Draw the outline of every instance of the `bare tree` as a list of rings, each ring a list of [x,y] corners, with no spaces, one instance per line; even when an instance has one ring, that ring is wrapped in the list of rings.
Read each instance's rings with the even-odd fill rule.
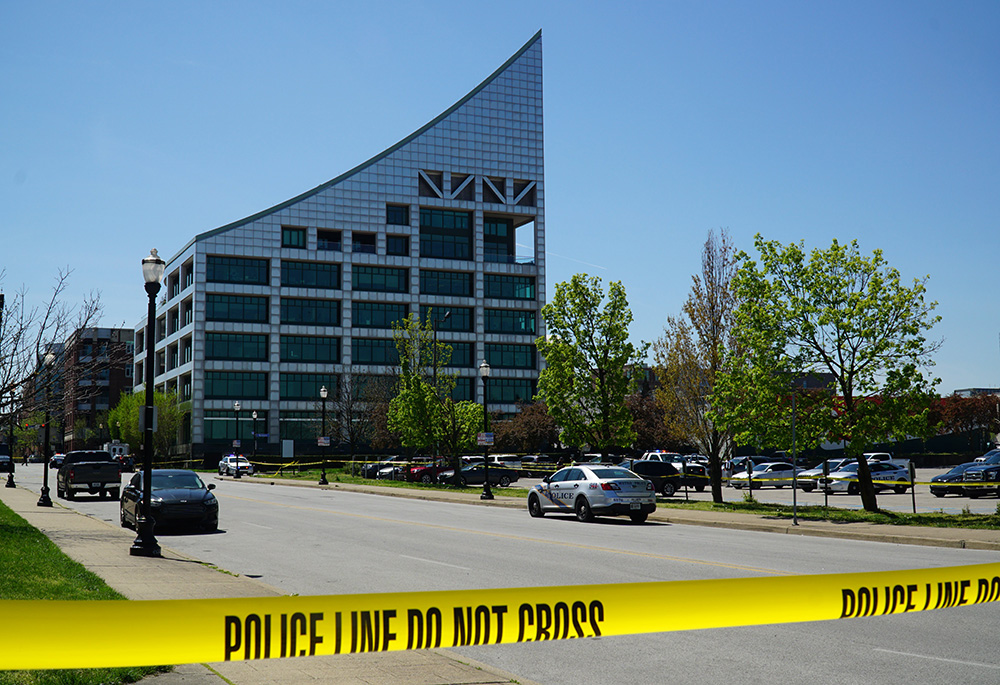
[[[395,397],[398,380],[394,375],[369,375],[362,373],[361,369],[351,366],[340,377],[339,393],[330,403],[333,433],[342,443],[347,445],[353,472],[355,457],[359,447],[371,447],[382,446],[379,441],[386,441],[386,448],[392,444],[385,425],[389,402]]]

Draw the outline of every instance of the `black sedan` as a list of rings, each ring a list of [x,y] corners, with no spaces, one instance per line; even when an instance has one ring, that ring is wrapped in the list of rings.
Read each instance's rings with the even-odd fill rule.
[[[655,490],[666,497],[673,496],[681,486],[682,476],[672,464],[664,462],[651,460],[631,460],[620,463],[623,466],[644,479],[652,482]]]
[[[176,469],[153,469],[152,474],[151,516],[154,522],[154,530],[175,526],[195,527],[214,532],[218,527],[219,503],[212,491],[216,484],[206,485],[195,471]],[[133,476],[121,494],[120,514],[122,527],[133,528],[137,526],[141,506],[143,485],[142,471]]]
[[[15,467],[13,459],[8,455],[0,455],[0,473],[14,473]]]
[[[505,487],[518,480],[519,471],[511,468],[489,465],[489,476],[490,484]],[[460,472],[460,481],[462,485],[474,486],[483,484],[485,479],[485,469],[483,463],[473,463],[463,467]],[[438,474],[438,483],[451,483],[454,475],[454,470],[447,470]]]
[[[971,467],[982,465],[976,462],[970,462],[955,466],[946,473],[935,476],[931,479],[930,492],[937,497],[943,497],[947,494],[965,495],[962,483],[964,472]]]

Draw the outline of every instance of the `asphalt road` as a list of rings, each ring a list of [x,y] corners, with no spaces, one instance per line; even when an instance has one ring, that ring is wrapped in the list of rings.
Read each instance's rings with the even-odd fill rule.
[[[613,519],[583,525],[568,517],[529,518],[525,511],[413,500],[355,493],[215,480],[218,484],[222,533],[158,535],[162,544],[236,573],[257,577],[290,593],[318,594],[510,587],[794,575],[934,567],[1000,561],[997,553],[860,542],[653,523],[639,526]],[[816,682],[902,684],[1000,681],[1000,656],[991,646],[997,618],[996,604],[907,615],[845,621],[664,633],[650,635],[455,649],[458,653],[541,683],[715,682],[811,684]],[[117,524],[117,503],[83,498],[67,505]],[[32,465],[17,472],[20,485],[38,485],[41,467]],[[670,596],[650,597],[650,611],[671,612]],[[754,597],[733,596],[732,601],[754,612]],[[803,602],[809,602],[809,590],[801,591]]]

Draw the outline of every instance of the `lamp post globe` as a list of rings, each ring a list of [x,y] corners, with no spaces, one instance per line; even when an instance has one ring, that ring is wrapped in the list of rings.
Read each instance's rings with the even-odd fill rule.
[[[484,434],[488,432],[488,383],[491,372],[491,368],[489,364],[486,360],[482,360],[479,366],[479,374],[483,381],[483,430]],[[489,474],[488,449],[488,445],[484,445],[484,481],[482,494],[480,495],[481,500],[493,500],[494,496],[491,489]]]
[[[321,400],[321,433],[320,437],[322,456],[321,475],[318,485],[328,485],[325,469],[327,452],[327,446],[329,439],[326,433],[326,400],[328,396],[328,391],[325,385],[320,388],[319,393]]]
[[[152,249],[150,255],[142,260],[142,270],[148,301],[147,321],[145,334],[146,350],[144,363],[145,375],[144,437],[143,444],[142,495],[139,520],[137,522],[137,536],[130,549],[130,555],[136,556],[161,557],[161,550],[153,533],[154,523],[151,513],[151,494],[154,408],[154,370],[156,307],[156,295],[160,292],[162,278],[166,264],[158,255],[156,249]]]

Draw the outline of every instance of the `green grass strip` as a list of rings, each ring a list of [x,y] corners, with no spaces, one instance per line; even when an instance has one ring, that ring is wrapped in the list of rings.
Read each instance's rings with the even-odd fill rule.
[[[123,596],[105,584],[101,578],[67,556],[53,543],[39,531],[5,505],[0,502],[0,599],[13,600],[125,600]],[[170,671],[171,667],[136,667],[127,668],[18,671],[0,671],[0,685],[112,685],[136,682],[149,675]],[[61,640],[72,640],[74,636],[58,633],[55,628],[52,635],[37,635],[39,642],[58,650]],[[123,603],[123,617],[127,610]]]

